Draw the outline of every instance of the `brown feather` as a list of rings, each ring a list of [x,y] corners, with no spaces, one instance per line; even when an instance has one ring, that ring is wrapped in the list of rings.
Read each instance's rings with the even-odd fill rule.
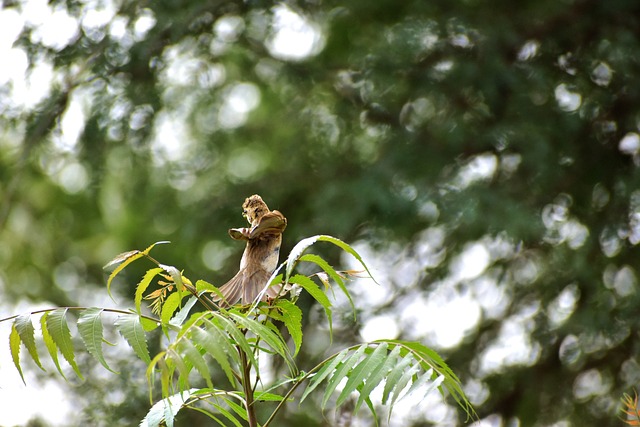
[[[267,283],[278,263],[279,251],[282,239],[282,234],[287,225],[287,219],[278,211],[269,211],[267,206],[257,194],[246,199],[243,205],[244,214],[251,224],[251,228],[234,228],[229,230],[229,235],[236,240],[246,240],[246,245],[238,273],[219,289],[223,296],[222,298],[215,296],[213,301],[219,301],[222,307],[234,305],[239,303],[250,304],[254,302]],[[277,285],[268,288],[262,299],[275,298],[282,287]]]

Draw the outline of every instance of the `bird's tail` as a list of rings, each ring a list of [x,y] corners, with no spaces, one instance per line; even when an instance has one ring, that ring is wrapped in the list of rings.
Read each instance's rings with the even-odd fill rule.
[[[220,307],[228,307],[242,302],[242,304],[252,304],[267,284],[271,274],[264,270],[260,270],[248,271],[246,268],[241,270],[230,280],[218,289],[223,296],[214,295],[213,300],[219,303]],[[281,285],[275,285],[269,287],[263,296],[262,301],[265,301],[270,298],[274,298],[280,293]]]

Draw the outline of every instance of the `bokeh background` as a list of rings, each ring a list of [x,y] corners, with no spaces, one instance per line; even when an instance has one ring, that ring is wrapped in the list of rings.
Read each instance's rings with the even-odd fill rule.
[[[619,426],[620,397],[636,388],[640,375],[638,264],[640,227],[640,2],[633,0],[440,1],[408,0],[285,1],[181,0],[134,1],[30,0],[4,1],[0,14],[0,282],[2,315],[62,305],[129,307],[130,295],[146,265],[134,266],[114,285],[116,304],[106,297],[104,264],[117,254],[165,239],[173,243],[153,249],[157,259],[185,270],[186,276],[221,284],[233,275],[243,248],[227,237],[227,228],[241,225],[240,204],[254,192],[288,217],[284,254],[301,238],[321,233],[336,236],[354,245],[369,263],[381,287],[360,279],[350,284],[360,308],[355,323],[346,307],[336,323],[334,346],[383,337],[418,340],[439,351],[462,381],[483,426]],[[61,426],[137,425],[149,407],[144,367],[121,340],[108,359],[121,375],[112,375],[78,352],[86,381],[39,373],[26,361],[28,386],[14,382],[7,340],[0,348],[0,425]],[[436,394],[395,411],[391,426],[466,426],[463,412]],[[301,368],[310,367],[327,355],[326,327],[314,306],[304,297],[306,350],[301,353]],[[333,426],[333,414],[293,404],[277,425]],[[316,249],[342,269],[353,265],[332,248]],[[182,425],[207,425],[202,417],[186,413],[177,418]],[[364,413],[353,425],[373,425]]]

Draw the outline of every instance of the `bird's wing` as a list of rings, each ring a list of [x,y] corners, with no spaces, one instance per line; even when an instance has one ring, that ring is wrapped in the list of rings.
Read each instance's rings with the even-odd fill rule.
[[[254,239],[269,235],[280,234],[283,232],[287,225],[287,220],[278,210],[274,210],[261,217],[257,225],[251,228],[248,234],[248,239]]]
[[[228,230],[229,236],[235,240],[250,240],[250,229],[248,228],[233,228]]]

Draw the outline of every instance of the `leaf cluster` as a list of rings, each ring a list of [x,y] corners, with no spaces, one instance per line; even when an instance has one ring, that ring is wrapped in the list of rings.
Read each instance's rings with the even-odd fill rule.
[[[56,368],[64,378],[58,357],[59,352],[78,376],[83,378],[75,361],[75,351],[68,323],[68,313],[73,310],[79,313],[77,324],[79,334],[86,350],[106,369],[115,373],[107,364],[102,349],[104,342],[102,313],[109,312],[118,314],[113,324],[140,359],[147,364],[146,376],[150,386],[150,402],[155,402],[154,385],[159,381],[162,395],[141,422],[141,426],[173,426],[178,413],[185,407],[203,413],[219,425],[271,425],[285,404],[297,398],[300,404],[323,385],[322,410],[330,404],[340,407],[356,392],[358,397],[353,410],[356,414],[365,403],[378,424],[378,417],[372,394],[377,389],[383,390],[381,403],[389,406],[389,418],[396,402],[403,397],[419,391],[425,395],[435,389],[452,396],[470,418],[474,412],[460,385],[460,381],[438,354],[420,343],[395,340],[382,340],[354,345],[328,357],[307,372],[301,371],[295,359],[303,344],[302,312],[296,303],[299,294],[296,288],[307,291],[324,309],[331,331],[332,304],[314,278],[325,286],[343,292],[355,311],[355,306],[347,286],[347,273],[338,271],[318,255],[304,253],[315,242],[329,242],[356,258],[366,272],[371,274],[360,256],[349,244],[330,236],[320,235],[301,240],[292,250],[287,259],[274,273],[265,287],[279,284],[291,294],[291,299],[279,297],[266,303],[257,301],[252,304],[225,309],[217,306],[209,296],[217,291],[213,285],[199,279],[195,285],[176,268],[160,263],[149,255],[155,244],[142,251],[135,250],[117,256],[106,267],[116,266],[106,283],[108,291],[114,278],[128,265],[141,258],[147,258],[157,265],[145,273],[135,291],[134,308],[128,311],[105,308],[60,308],[16,316],[5,320],[13,319],[10,341],[10,349],[14,364],[24,381],[19,352],[23,345],[37,366],[44,370],[39,358],[31,315],[41,313],[40,322],[43,341]],[[287,378],[273,384],[264,384],[261,380],[260,353],[282,360],[288,371]],[[161,328],[167,345],[155,355],[150,354],[146,333]],[[257,421],[256,408],[262,402],[276,403],[275,409],[262,424]],[[296,266],[302,262],[311,263],[321,270],[308,276],[294,273]],[[143,300],[149,300],[152,316],[144,314]],[[204,310],[193,310],[199,302]],[[293,393],[302,386],[301,395]],[[157,289],[151,289],[155,278]]]

